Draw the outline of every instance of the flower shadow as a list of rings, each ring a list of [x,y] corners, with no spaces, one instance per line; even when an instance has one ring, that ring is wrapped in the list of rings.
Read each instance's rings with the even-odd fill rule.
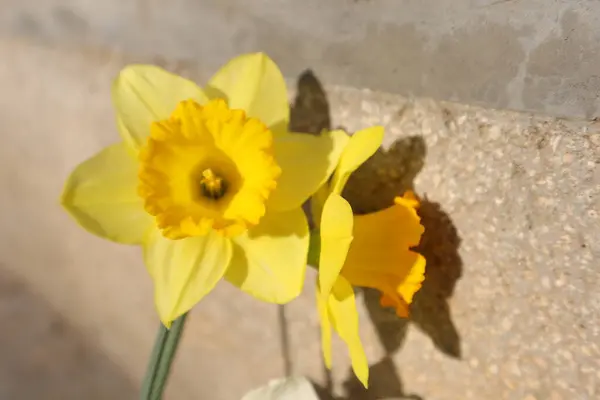
[[[370,289],[359,289],[369,315],[385,353],[384,357],[370,367],[369,390],[365,390],[350,371],[344,385],[346,394],[343,400],[379,399],[392,397],[402,399],[422,399],[418,394],[406,394],[392,355],[400,350],[405,340],[408,325],[413,324],[431,339],[437,349],[449,357],[461,358],[460,336],[452,320],[448,299],[453,295],[456,283],[462,274],[462,261],[458,251],[461,241],[455,226],[440,204],[424,196],[419,196],[421,201],[419,212],[425,232],[417,249],[427,260],[426,278],[411,307],[411,319],[400,319],[393,310],[381,308],[379,301],[380,293]],[[355,212],[359,214],[371,212],[385,208],[392,204],[394,197],[402,195],[406,190],[414,190],[414,181],[424,166],[427,152],[425,140],[419,135],[399,139],[386,150],[381,149],[352,175],[344,192],[344,196],[352,205]],[[298,81],[297,95],[292,109],[291,126],[296,131],[315,133],[332,128],[326,94],[318,80],[311,71],[307,71],[301,75]],[[326,387],[314,386],[322,399],[334,399],[330,380]]]
[[[290,131],[319,135],[323,130],[329,130],[332,128],[330,115],[329,104],[326,94],[320,82],[311,70],[307,70],[302,73],[298,79],[295,97],[290,113]]]

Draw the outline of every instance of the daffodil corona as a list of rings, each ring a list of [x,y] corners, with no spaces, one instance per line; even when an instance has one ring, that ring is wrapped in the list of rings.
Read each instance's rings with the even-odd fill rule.
[[[309,241],[308,226],[301,205],[325,182],[333,171],[347,140],[344,133],[335,131],[316,136],[288,132],[289,110],[285,82],[277,66],[263,53],[238,56],[219,70],[203,90],[194,83],[154,66],[132,65],[121,71],[113,86],[113,100],[117,113],[117,123],[123,142],[110,146],[78,166],[68,178],[61,200],[64,207],[87,231],[116,242],[141,245],[148,270],[154,282],[156,307],[163,323],[167,325],[194,306],[223,278],[261,300],[276,303],[284,303],[296,297],[302,289]]]
[[[394,308],[398,317],[409,317],[409,307],[415,293],[419,290],[424,279],[425,265],[425,257],[410,249],[419,244],[424,229],[420,222],[420,218],[416,211],[420,203],[410,190],[401,197],[395,197],[393,205],[383,210],[363,215],[354,216],[353,229],[353,239],[340,275],[346,279],[354,286],[375,288],[381,292],[381,306]]]
[[[369,374],[368,363],[359,334],[359,326],[353,286],[371,287],[382,291],[381,305],[395,307],[398,315],[402,317],[408,316],[408,306],[424,278],[425,258],[409,249],[418,244],[423,231],[416,209],[418,203],[412,193],[396,198],[393,206],[378,212],[354,217],[350,204],[340,195],[352,172],[373,155],[380,145],[383,137],[383,127],[373,127],[355,133],[347,142],[331,182],[326,183],[312,198],[313,215],[318,226],[313,243],[319,252],[318,265],[317,301],[322,331],[322,347],[326,365],[331,368],[331,327],[335,330],[348,346],[353,369],[358,379],[367,387]]]
[[[254,118],[247,118],[243,110],[230,110],[223,99],[214,99],[202,106],[192,100],[180,102],[170,118],[152,124],[147,142],[140,152],[139,194],[143,198],[146,211],[156,217],[157,224],[166,238],[175,239],[205,235],[213,230],[227,237],[233,237],[258,224],[265,213],[265,203],[276,186],[281,170],[274,159],[272,133],[263,123]]]

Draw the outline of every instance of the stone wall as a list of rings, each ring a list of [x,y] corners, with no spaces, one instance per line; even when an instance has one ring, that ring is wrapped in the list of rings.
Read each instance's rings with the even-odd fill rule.
[[[19,36],[46,43],[91,45],[123,50],[130,54],[195,61],[212,70],[233,56],[243,52],[260,50],[268,52],[281,66],[288,77],[294,77],[306,68],[313,68],[326,83],[392,92],[408,96],[423,96],[496,108],[539,111],[569,117],[600,117],[600,74],[600,3],[594,0],[326,0],[204,0],[200,1],[182,0],[106,0],[101,2],[86,0],[3,0],[0,12],[0,35],[11,37]]]
[[[346,194],[359,212],[387,205],[392,197],[410,187],[425,199],[421,211],[426,231],[420,249],[428,259],[427,281],[415,300],[412,321],[403,321],[376,306],[376,296],[369,291],[359,294],[362,334],[371,364],[372,390],[367,394],[350,378],[345,346],[335,341],[333,374],[325,374],[321,363],[318,322],[314,301],[314,276],[308,276],[304,294],[283,309],[253,300],[224,282],[193,311],[168,391],[170,399],[236,400],[246,391],[289,372],[309,376],[323,392],[353,400],[387,398],[441,400],[488,399],[593,399],[600,395],[600,277],[598,272],[600,189],[600,128],[595,122],[550,118],[321,84],[319,72],[290,76],[294,127],[303,130],[342,126],[351,131],[374,124],[386,125],[385,147],[352,178]],[[0,148],[0,313],[5,324],[0,334],[0,397],[11,399],[59,398],[65,400],[134,398],[145,368],[158,322],[152,304],[152,289],[138,249],[110,244],[81,231],[57,204],[62,185],[71,168],[117,138],[109,94],[110,81],[124,64],[152,59],[91,46],[33,44],[28,40],[4,39],[0,41],[0,116],[3,144]],[[164,63],[167,68],[202,81],[215,61],[178,63],[175,59]]]

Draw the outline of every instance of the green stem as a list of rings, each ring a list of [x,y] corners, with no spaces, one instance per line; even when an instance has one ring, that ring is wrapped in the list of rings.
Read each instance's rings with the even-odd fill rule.
[[[169,330],[161,323],[157,333],[154,345],[147,368],[146,374],[143,381],[140,399],[143,400],[149,400],[153,384],[164,347]]]
[[[161,400],[166,384],[167,379],[174,359],[187,316],[187,314],[185,314],[174,321],[168,334],[161,359],[158,368],[154,381],[154,384],[152,390],[151,400]]]
[[[161,400],[169,374],[186,320],[187,314],[185,314],[174,321],[170,329],[168,329],[161,324],[159,328],[142,387],[141,400]]]
[[[320,233],[320,229],[315,229],[310,232],[309,243],[309,247],[307,259],[307,264],[312,267],[318,269],[320,253],[320,240],[321,242]]]

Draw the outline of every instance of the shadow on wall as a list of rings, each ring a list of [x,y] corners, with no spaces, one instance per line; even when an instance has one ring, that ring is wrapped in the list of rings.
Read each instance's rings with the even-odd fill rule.
[[[462,261],[458,252],[460,238],[452,221],[439,204],[423,196],[419,211],[425,231],[420,244],[416,250],[425,256],[427,263],[426,278],[422,288],[417,294],[411,307],[411,316],[408,320],[398,318],[393,310],[380,308],[379,293],[370,289],[361,289],[363,301],[386,354],[382,359],[370,366],[369,390],[365,390],[350,370],[345,384],[345,397],[336,400],[355,400],[380,399],[392,397],[404,399],[423,399],[418,395],[405,393],[398,369],[393,360],[393,355],[401,349],[409,324],[414,324],[431,339],[438,350],[450,357],[460,359],[461,355],[460,337],[452,320],[448,300],[453,295],[455,284],[462,274]],[[400,138],[387,150],[380,150],[351,176],[343,195],[352,205],[355,212],[359,214],[376,211],[393,204],[393,197],[402,195],[406,190],[414,190],[414,180],[424,166],[426,155],[426,144],[421,136]],[[291,111],[290,130],[318,134],[323,130],[332,128],[327,97],[319,81],[311,71],[306,71],[299,77],[296,97]],[[326,387],[315,387],[323,399],[336,399],[332,393],[332,384],[330,376]]]
[[[33,293],[0,263],[0,318],[6,322],[0,332],[0,399],[12,399],[27,400],[50,399],[72,400],[135,399],[138,395],[138,389],[125,373],[104,354],[98,349],[93,347],[84,336],[65,321],[64,317],[57,313],[41,298]]]

